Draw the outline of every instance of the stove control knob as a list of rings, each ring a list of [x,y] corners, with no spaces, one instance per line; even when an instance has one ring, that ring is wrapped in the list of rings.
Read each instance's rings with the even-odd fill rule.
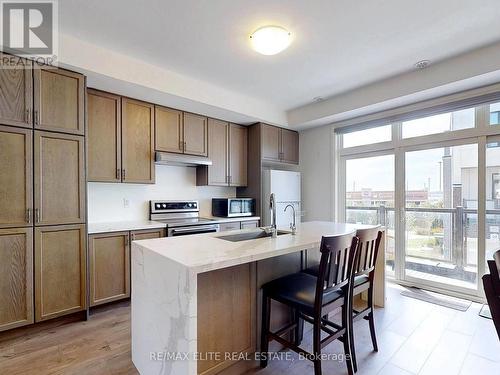
[[[165,204],[166,203],[162,204],[163,208],[166,208],[168,206]]]

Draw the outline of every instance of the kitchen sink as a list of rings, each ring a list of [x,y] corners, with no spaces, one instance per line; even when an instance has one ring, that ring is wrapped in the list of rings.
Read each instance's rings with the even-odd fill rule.
[[[228,241],[235,242],[245,241],[249,240],[253,240],[263,238],[271,238],[271,233],[267,233],[263,230],[258,230],[260,231],[255,231],[235,234],[222,236],[218,237],[217,238]],[[278,230],[277,233],[278,236],[292,233],[288,231]]]

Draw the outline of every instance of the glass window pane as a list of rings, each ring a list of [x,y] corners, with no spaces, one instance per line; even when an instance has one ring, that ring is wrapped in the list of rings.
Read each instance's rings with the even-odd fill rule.
[[[475,128],[475,109],[472,108],[462,110],[431,116],[408,121],[402,122],[402,134],[403,138],[408,138],[426,135],[471,128]]]
[[[387,125],[379,127],[357,131],[349,133],[343,134],[343,147],[346,148],[389,141],[391,141],[392,135],[391,125]]]
[[[486,208],[487,212],[486,219],[486,252],[485,257],[486,261],[493,259],[493,255],[500,247],[500,142],[490,142],[487,144],[486,155]]]
[[[490,125],[500,125],[500,103],[495,103],[490,105]]]

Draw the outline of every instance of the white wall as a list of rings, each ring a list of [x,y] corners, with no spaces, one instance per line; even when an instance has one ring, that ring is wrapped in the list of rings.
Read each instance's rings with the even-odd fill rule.
[[[334,220],[334,165],[332,149],[332,138],[333,129],[329,126],[325,126],[300,132],[300,168],[302,175],[302,202],[304,214],[303,221],[320,220]]]
[[[236,193],[236,188],[196,186],[196,169],[192,167],[180,167],[156,165],[156,184],[152,185],[132,184],[92,183],[88,183],[88,222],[95,222],[120,221],[149,219],[149,200],[172,200],[195,199],[200,200],[200,214],[204,216],[211,215],[211,197],[234,197]],[[124,207],[124,199],[128,201],[128,208]]]

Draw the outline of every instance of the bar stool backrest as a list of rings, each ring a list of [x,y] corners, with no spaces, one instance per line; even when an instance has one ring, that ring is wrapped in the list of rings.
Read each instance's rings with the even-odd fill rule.
[[[356,230],[356,235],[359,239],[357,261],[355,265],[355,275],[357,276],[363,274],[369,274],[374,271],[382,236],[382,231],[380,231],[381,226],[380,225],[370,228]]]
[[[338,236],[323,236],[321,242],[320,248],[321,256],[317,281],[316,292],[316,305],[321,306],[323,293],[330,291],[336,291],[348,285],[353,280],[353,267],[358,245],[358,239],[354,232]]]
[[[497,250],[493,255],[493,260],[489,260],[487,261],[491,277],[492,287],[493,285],[493,290],[495,291],[496,295],[500,297],[500,250]]]

